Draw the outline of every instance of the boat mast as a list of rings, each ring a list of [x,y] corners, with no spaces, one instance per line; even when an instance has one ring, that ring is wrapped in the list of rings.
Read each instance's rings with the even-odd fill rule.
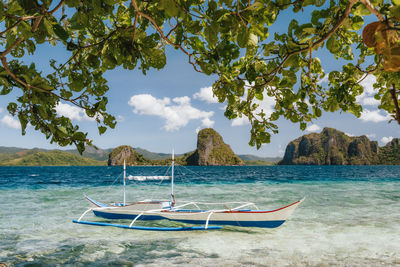
[[[172,207],[175,203],[174,188],[174,149],[172,152],[171,172],[171,205]]]
[[[123,204],[125,207],[126,201],[126,163],[124,159],[123,170]]]

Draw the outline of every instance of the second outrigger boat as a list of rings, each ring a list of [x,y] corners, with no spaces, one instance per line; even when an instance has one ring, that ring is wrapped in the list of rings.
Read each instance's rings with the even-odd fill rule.
[[[109,226],[140,230],[167,231],[211,230],[221,229],[223,225],[227,225],[243,227],[251,227],[274,228],[282,225],[304,199],[304,198],[289,205],[273,210],[259,210],[254,203],[246,202],[205,203],[197,202],[184,202],[178,205],[175,201],[174,190],[174,156],[172,153],[171,176],[130,176],[126,177],[126,166],[124,161],[123,190],[123,202],[118,202],[106,204],[85,196],[94,206],[85,211],[77,220],[73,220],[74,223],[102,226]],[[171,198],[167,201],[159,201],[147,200],[135,202],[126,202],[126,179],[141,181],[152,180],[160,180],[171,179]],[[155,227],[139,226],[134,223],[140,220],[152,221],[157,220],[168,220],[191,224],[201,225],[203,226],[171,227]],[[84,221],[81,219],[91,210],[96,216],[108,219],[127,219],[131,220],[129,225],[116,224],[104,222]],[[224,208],[208,209],[200,209],[201,205],[217,205]],[[257,209],[247,209],[252,206]],[[192,206],[195,209],[187,209]]]

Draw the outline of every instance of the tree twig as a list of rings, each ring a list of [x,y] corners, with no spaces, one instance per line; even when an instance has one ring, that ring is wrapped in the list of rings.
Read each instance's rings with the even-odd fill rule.
[[[395,117],[396,121],[400,124],[400,110],[396,93],[396,88],[395,84],[391,85],[394,87],[390,90],[390,92],[395,108]]]

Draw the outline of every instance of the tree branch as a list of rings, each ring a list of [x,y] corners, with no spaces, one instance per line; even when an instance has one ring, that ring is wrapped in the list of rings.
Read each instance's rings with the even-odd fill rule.
[[[57,6],[52,10],[48,12],[47,13],[51,15],[57,11],[63,4],[65,1],[66,0],[61,0]]]
[[[266,81],[265,84],[270,82],[274,80],[276,76],[282,68],[283,66],[290,57],[313,48],[321,44],[336,32],[344,22],[345,20],[349,15],[353,6],[358,0],[350,0],[350,1],[346,7],[344,13],[338,21],[336,25],[324,35],[317,41],[315,42],[310,46],[293,51],[287,53],[283,60],[278,66],[276,69],[271,72],[267,74],[268,76],[273,75],[273,77]]]
[[[391,96],[395,107],[395,117],[396,121],[400,124],[400,110],[397,97],[396,93],[396,89],[395,84],[393,84],[393,88],[390,91]]]
[[[197,69],[196,63],[192,62],[191,59],[192,54],[191,54],[187,51],[180,45],[173,42],[168,38],[166,37],[164,33],[161,29],[157,24],[155,20],[150,16],[140,11],[137,4],[135,0],[131,0],[132,4],[134,7],[139,16],[141,16],[149,20],[153,26],[156,31],[161,35],[162,39],[172,46],[177,48],[179,49],[185,54],[189,57],[189,62],[194,68],[197,72],[202,72],[202,71]]]
[[[360,2],[366,6],[368,10],[369,10],[374,14],[377,16],[380,21],[384,21],[385,20],[382,14],[377,10],[375,8],[371,3],[369,0],[360,0]]]

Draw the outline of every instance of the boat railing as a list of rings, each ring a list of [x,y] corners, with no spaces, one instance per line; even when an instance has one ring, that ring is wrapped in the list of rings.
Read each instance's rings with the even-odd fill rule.
[[[83,217],[89,212],[93,210],[93,208],[91,208],[87,210],[79,217],[80,218],[76,221],[80,222]]]
[[[237,210],[244,207],[252,206],[256,208],[256,210],[259,210],[255,203],[249,202],[225,202],[221,203],[207,202],[190,202],[180,205],[174,207],[175,210],[179,208],[185,207],[191,205],[195,206],[196,208],[201,209],[199,205],[223,205],[226,209],[227,210]],[[239,204],[241,205],[231,208],[226,206],[230,204]]]

